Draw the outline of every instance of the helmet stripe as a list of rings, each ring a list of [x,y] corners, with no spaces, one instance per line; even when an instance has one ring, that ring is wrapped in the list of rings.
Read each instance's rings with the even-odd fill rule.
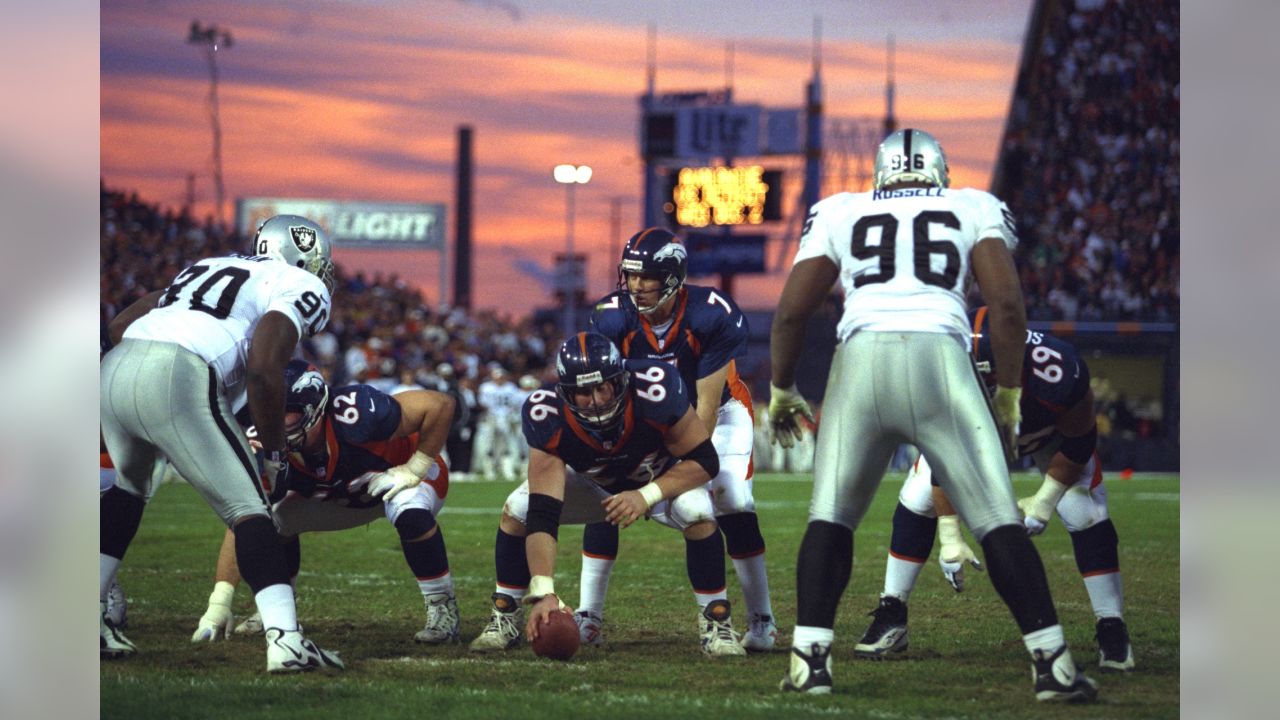
[[[978,358],[979,348],[979,341],[981,337],[981,330],[989,307],[984,305],[979,307],[976,311],[972,331],[972,353],[975,360]]]
[[[911,170],[911,165],[913,130],[907,128],[904,132],[904,154],[907,165],[907,169]]]
[[[589,356],[587,349],[586,342],[587,333],[579,331],[578,336],[579,343],[583,358],[588,358]]]

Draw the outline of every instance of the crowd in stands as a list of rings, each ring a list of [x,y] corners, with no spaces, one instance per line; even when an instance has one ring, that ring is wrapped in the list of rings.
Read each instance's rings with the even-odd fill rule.
[[[1044,30],[1038,50],[1020,78],[1004,142],[1000,179],[994,189],[1015,213],[1021,239],[1016,258],[1031,319],[1177,321],[1179,310],[1179,6],[1162,0],[1050,0],[1045,3]]]

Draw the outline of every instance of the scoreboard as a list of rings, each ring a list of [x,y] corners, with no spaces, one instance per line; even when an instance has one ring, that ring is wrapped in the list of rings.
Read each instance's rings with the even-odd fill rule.
[[[669,175],[663,211],[672,226],[687,227],[754,225],[781,219],[782,170],[766,170],[762,165],[732,167],[683,167]]]

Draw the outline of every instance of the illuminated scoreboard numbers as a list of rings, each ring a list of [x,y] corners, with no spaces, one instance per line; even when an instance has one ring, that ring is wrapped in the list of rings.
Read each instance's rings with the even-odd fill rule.
[[[709,167],[681,168],[675,176],[668,201],[663,208],[676,225],[687,227],[704,227],[710,225],[757,225],[769,220],[780,219],[779,202],[781,171],[767,171],[761,166],[743,166],[739,167]]]

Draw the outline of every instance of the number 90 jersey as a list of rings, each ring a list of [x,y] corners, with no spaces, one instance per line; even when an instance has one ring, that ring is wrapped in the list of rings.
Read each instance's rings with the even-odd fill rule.
[[[667,431],[689,411],[690,405],[684,383],[667,363],[643,360],[624,360],[624,366],[630,374],[621,427],[604,436],[593,432],[581,424],[555,392],[539,389],[530,395],[522,408],[522,428],[529,446],[555,456],[612,494],[638,488],[659,476],[678,461],[667,449],[664,437]]]
[[[825,256],[838,267],[846,299],[837,333],[842,342],[861,330],[947,333],[970,341],[965,302],[972,249],[984,238],[999,238],[1011,251],[1017,242],[1013,218],[1004,202],[981,190],[930,187],[838,194],[817,203],[806,220],[795,262]]]
[[[1090,388],[1090,375],[1087,365],[1072,345],[1056,337],[1028,330],[1022,382],[1023,390],[1020,405],[1022,416],[1018,441],[1019,456],[1033,455],[1055,437],[1057,419],[1079,402]]]
[[[296,327],[300,339],[313,336],[325,326],[330,315],[331,301],[328,290],[318,277],[281,261],[264,257],[232,256],[203,260],[183,270],[160,298],[157,307],[131,324],[123,338],[148,340],[178,344],[203,358],[217,373],[234,410],[239,410],[246,400],[245,378],[248,348],[257,324],[267,312],[276,311],[286,316]]]
[[[736,360],[745,356],[749,330],[745,316],[731,298],[707,287],[686,285],[677,293],[670,327],[660,340],[646,318],[639,314],[627,293],[619,291],[606,296],[596,304],[591,320],[591,329],[608,337],[626,358],[660,360],[676,367],[687,389],[690,404],[697,406],[697,381],[729,364],[728,376],[718,406],[735,397],[750,410],[751,402],[749,391],[737,371]]]

